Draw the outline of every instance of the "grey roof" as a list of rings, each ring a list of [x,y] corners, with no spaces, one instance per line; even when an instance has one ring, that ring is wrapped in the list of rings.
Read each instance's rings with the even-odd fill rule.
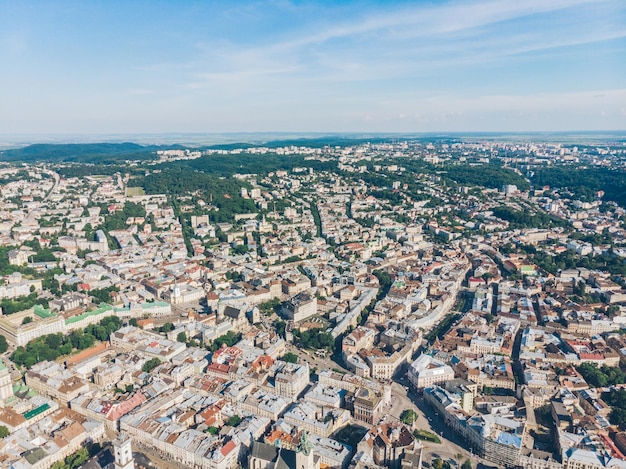
[[[251,452],[251,457],[257,458],[262,460],[275,462],[274,469],[296,469],[296,451],[281,448],[257,441],[254,441]]]
[[[261,459],[265,461],[273,461],[277,458],[278,454],[278,448],[274,446],[264,443],[258,441],[254,441],[251,452],[251,457],[257,458]]]

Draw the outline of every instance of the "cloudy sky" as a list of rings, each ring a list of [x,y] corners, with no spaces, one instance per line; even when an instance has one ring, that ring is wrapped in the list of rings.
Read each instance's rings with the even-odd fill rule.
[[[0,133],[150,133],[173,132],[379,132],[599,130],[626,130],[626,0],[304,1],[190,1],[24,1],[0,0]]]

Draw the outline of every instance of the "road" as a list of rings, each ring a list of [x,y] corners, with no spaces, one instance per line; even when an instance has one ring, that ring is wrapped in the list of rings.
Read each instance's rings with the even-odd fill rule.
[[[464,449],[464,444],[443,422],[433,409],[424,402],[423,398],[408,389],[408,381],[402,376],[392,383],[392,397],[389,405],[384,408],[382,413],[389,419],[398,420],[403,411],[410,409],[416,412],[418,417],[413,426],[414,429],[422,429],[437,434],[441,439],[441,443],[434,443],[426,441],[421,441],[425,452],[423,460],[429,463],[433,460],[439,458],[446,460],[455,460],[460,466],[467,458],[471,459],[474,466],[483,460]],[[338,364],[329,357],[316,357],[312,351],[305,351],[287,342],[286,350],[299,356],[299,363],[307,363],[310,368],[323,369],[345,369],[343,365]]]
[[[441,439],[441,444],[422,441],[425,453],[423,461],[430,462],[438,458],[445,460],[454,460],[460,464],[470,457],[474,465],[482,460],[463,448],[463,443],[443,422],[431,407],[426,404],[423,399],[407,389],[408,383],[405,377],[392,382],[392,397],[389,405],[384,408],[382,413],[389,419],[398,420],[404,410],[414,410],[418,416],[413,426],[414,429],[422,429],[437,434]],[[308,363],[311,368],[323,369],[344,368],[335,362],[329,357],[322,358],[311,355],[305,354],[303,350],[298,348],[291,344],[287,344],[287,351],[298,355],[301,363]]]
[[[137,467],[148,469],[178,469],[189,467],[178,462],[164,459],[154,449],[133,440],[133,448],[137,450],[133,452],[133,457],[137,463]]]
[[[412,392],[405,389],[406,384],[406,379],[402,378],[397,382],[392,382],[392,393],[391,404],[383,412],[394,419],[398,419],[404,410],[411,410],[415,411],[418,417],[413,426],[414,429],[426,430],[436,434],[441,437],[441,443],[434,443],[426,441],[422,441],[425,453],[423,461],[430,462],[438,457],[444,460],[452,459],[461,463],[471,455],[459,445],[460,442],[451,441],[452,432],[445,427],[439,420],[435,418],[434,412],[424,403],[422,398],[419,397]],[[457,455],[462,455],[461,459]]]

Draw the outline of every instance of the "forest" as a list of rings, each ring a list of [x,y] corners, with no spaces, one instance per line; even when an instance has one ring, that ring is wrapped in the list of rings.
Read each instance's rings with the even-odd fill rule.
[[[300,167],[312,168],[316,171],[335,171],[337,167],[337,161],[322,161],[315,159],[306,159],[307,155],[280,155],[273,152],[260,155],[240,154],[216,155],[207,155],[196,159],[166,163],[155,166],[164,170],[178,170],[191,169],[215,176],[229,177],[235,174],[257,174],[263,176],[278,170],[290,171]]]
[[[172,196],[179,196],[193,193],[199,196],[207,203],[211,203],[218,208],[211,213],[211,220],[216,222],[227,221],[232,221],[234,214],[256,212],[256,206],[253,200],[241,198],[240,193],[242,187],[250,189],[251,187],[247,182],[232,178],[222,178],[189,169],[181,168],[150,174],[137,180],[138,184],[142,186],[147,194],[154,194],[165,193]],[[177,199],[173,203],[176,209],[178,205]]]
[[[496,217],[509,222],[510,228],[514,229],[535,228],[542,228],[544,229],[556,227],[565,227],[569,224],[565,221],[542,212],[531,213],[526,211],[515,210],[507,206],[501,206],[493,209],[493,213]]]
[[[133,143],[99,143],[77,144],[34,144],[22,148],[5,150],[0,155],[4,161],[39,162],[73,162],[107,164],[121,163],[128,160],[147,160],[156,158],[154,152],[161,149],[179,149],[184,147],[176,145],[170,145],[166,147],[154,146],[144,146]]]
[[[615,276],[626,276],[626,260],[613,254],[607,252],[597,255],[579,256],[572,249],[564,252],[553,255],[542,251],[538,251],[532,255],[533,262],[539,267],[546,271],[555,275],[561,270],[574,269],[572,268],[581,267],[593,270],[604,270],[609,272]]]
[[[626,172],[621,169],[613,169],[601,167],[595,168],[590,168],[566,166],[537,169],[531,179],[535,187],[549,186],[553,188],[567,189],[573,193],[576,198],[585,201],[592,201],[596,199],[595,194],[601,190],[605,192],[603,199],[615,202],[626,208]]]
[[[500,189],[504,185],[514,184],[521,190],[528,190],[530,186],[529,182],[523,177],[514,171],[496,164],[485,164],[476,166],[467,164],[449,165],[445,166],[443,175],[462,185],[475,185],[495,189]]]

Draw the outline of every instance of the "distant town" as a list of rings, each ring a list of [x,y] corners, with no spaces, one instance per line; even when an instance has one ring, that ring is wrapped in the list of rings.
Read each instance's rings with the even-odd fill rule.
[[[626,468],[626,139],[555,139],[434,138],[280,142],[261,145],[229,144],[195,148],[125,144],[36,145],[0,151],[0,466],[15,469],[129,469],[142,467],[209,469],[351,469],[492,468],[573,469]]]

